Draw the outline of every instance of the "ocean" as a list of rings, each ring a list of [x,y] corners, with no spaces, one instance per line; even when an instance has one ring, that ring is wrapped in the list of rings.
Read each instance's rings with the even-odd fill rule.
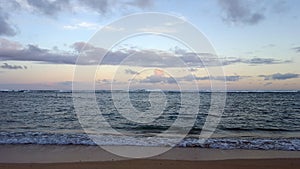
[[[106,121],[94,121],[95,117],[89,117],[83,129],[73,104],[72,91],[0,91],[0,144],[29,144],[52,145],[73,145],[134,146],[167,146],[213,148],[222,149],[250,149],[300,151],[300,92],[227,92],[226,97],[226,105],[220,121],[212,136],[206,139],[199,138],[209,110],[211,101],[211,92],[187,92],[188,102],[182,103],[182,93],[173,91],[148,91],[141,90],[132,92],[118,91],[97,91],[95,95],[98,108]],[[119,110],[126,111],[130,116],[131,110],[125,105],[116,105],[113,99],[128,97],[133,108],[142,115],[145,121],[139,123],[124,116]],[[185,137],[178,141],[177,137],[181,137],[180,126],[174,131],[164,134],[173,124],[177,118],[182,118],[182,122],[190,122],[192,117],[194,122]],[[199,112],[193,117],[188,111],[193,106],[199,106]],[[87,99],[88,92],[77,91],[77,96],[83,100]],[[197,105],[189,104],[196,96],[201,102]],[[81,113],[89,116],[90,109],[84,108]],[[97,137],[97,145],[89,136]],[[164,95],[164,101],[161,105],[161,97],[155,97]],[[150,115],[144,113],[153,113],[154,118]],[[159,110],[154,107],[160,105]],[[156,111],[161,111],[158,115]]]

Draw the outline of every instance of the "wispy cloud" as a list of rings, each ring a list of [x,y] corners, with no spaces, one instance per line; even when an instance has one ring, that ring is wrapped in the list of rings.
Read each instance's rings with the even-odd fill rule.
[[[138,29],[138,31],[149,32],[153,32],[168,33],[173,33],[177,32],[176,28],[172,27],[162,26],[155,26],[150,27],[147,27]]]
[[[265,81],[266,80],[285,80],[290,79],[299,78],[300,76],[299,74],[291,73],[287,73],[283,74],[279,73],[274,73],[276,74],[266,75],[259,75],[259,77],[263,77]]]
[[[63,29],[68,30],[84,29],[92,30],[96,30],[100,28],[101,28],[101,26],[95,23],[87,22],[82,22],[75,24],[71,25],[67,25],[63,26]]]

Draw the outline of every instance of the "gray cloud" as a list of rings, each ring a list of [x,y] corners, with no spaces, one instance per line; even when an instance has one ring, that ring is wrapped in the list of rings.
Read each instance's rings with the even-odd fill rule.
[[[120,9],[134,8],[138,8],[142,9],[153,6],[153,1],[151,0],[131,0],[127,1],[113,0],[27,0],[28,4],[32,7],[37,11],[45,15],[49,16],[53,16],[67,9],[75,9],[74,6],[79,6],[85,8],[86,8],[91,11],[94,11],[102,15],[112,11],[115,10],[120,11]]]
[[[270,64],[279,64],[290,63],[293,61],[289,60],[279,60],[272,58],[254,58],[248,59],[236,58],[232,57],[228,59],[226,58],[224,59],[223,64],[224,65],[228,65],[238,63],[243,63],[253,65]]]
[[[70,53],[64,52],[55,52],[47,49],[43,49],[37,46],[33,45],[29,45],[25,47],[21,46],[17,43],[10,42],[10,44],[8,45],[4,45],[4,46],[0,44],[0,60],[3,61],[33,61],[50,63],[67,64],[74,64],[76,59],[75,55]]]
[[[79,1],[81,4],[89,8],[90,8],[90,9],[102,14],[107,12],[108,9],[112,4],[109,3],[115,3],[114,1],[104,0],[82,0],[84,1]]]
[[[224,65],[229,65],[237,63],[243,63],[252,65],[269,64],[276,64],[289,63],[293,61],[289,60],[280,60],[272,58],[257,58],[259,57],[253,58],[248,58],[250,59],[232,57],[226,58],[219,58],[216,56],[212,54],[208,53],[191,53],[177,47],[174,48],[176,49],[170,49],[170,51],[174,52],[174,54],[182,59],[182,60],[191,65],[195,62],[196,63],[200,63],[204,62],[206,64],[205,66],[211,66],[215,65],[216,66],[220,65],[219,61]]]
[[[95,81],[97,82],[96,83],[99,85],[105,85],[110,84],[108,85],[113,84],[115,85],[116,84],[124,84],[124,82],[121,82],[114,79],[110,80],[111,79],[100,79],[102,80],[99,79]]]
[[[17,34],[17,30],[16,26],[14,26],[10,21],[10,17],[9,12],[16,10],[14,9],[19,9],[20,6],[19,5],[16,1],[12,0],[1,0],[0,3],[0,37],[1,35],[8,36],[13,36]]]
[[[195,80],[199,81],[204,80],[210,80],[223,81],[227,80],[225,81],[240,81],[238,80],[242,79],[242,77],[238,75],[222,76],[209,76],[211,77],[207,76],[199,77],[191,75],[187,75],[189,76],[185,76],[178,79],[180,79],[186,81],[191,81]]]
[[[150,67],[186,67],[195,69],[200,67],[209,66],[217,66],[244,63],[252,65],[267,64],[274,64],[287,63],[292,61],[283,61],[270,58],[257,58],[249,59],[231,58],[227,58],[222,61],[219,60],[218,57],[211,54],[203,53],[196,54],[187,52],[179,54],[174,54],[174,52],[167,51],[153,50],[125,49],[113,51],[108,51],[105,49],[81,42],[77,42],[70,46],[74,50],[70,52],[62,51],[57,48],[50,50],[41,48],[35,45],[31,45],[23,46],[19,43],[0,38],[0,61],[33,61],[49,63],[64,64],[75,64],[79,53],[81,57],[76,63],[80,65],[92,65],[99,64],[100,59],[98,55],[106,55],[102,60],[101,64],[106,65],[120,65]]]
[[[139,72],[129,69],[126,69],[125,72],[127,74],[135,75],[139,74]]]
[[[191,72],[195,72],[199,70],[196,68],[189,68],[190,73]]]
[[[226,81],[238,81],[242,78],[238,75],[234,75],[230,76],[225,76]],[[219,77],[215,78],[215,80],[219,80],[223,81],[224,77],[220,77],[218,78]]]
[[[70,7],[70,5],[69,0],[53,0],[55,1],[49,0],[27,0],[28,4],[34,8],[37,11],[45,15],[52,16],[53,16],[62,11],[66,11],[65,10]]]
[[[236,24],[240,24],[240,23],[244,24],[248,24],[253,25],[251,24],[256,24],[263,20],[265,17],[261,9],[255,9],[254,4],[258,3],[258,1],[252,2],[254,1],[236,0],[219,0],[220,7],[221,7],[224,13],[223,20],[230,23]]]
[[[13,70],[20,69],[27,69],[27,66],[15,65],[9,65],[8,63],[4,63],[4,64],[0,66],[0,68],[5,69],[15,69]]]
[[[17,12],[21,10],[31,13],[32,12],[45,15],[45,16],[56,17],[60,12],[71,11],[76,13],[76,7],[80,6],[81,7],[86,8],[91,11],[95,11],[100,14],[104,14],[114,9],[114,10],[119,12],[121,8],[122,9],[132,8],[143,9],[149,7],[153,5],[153,1],[149,0],[137,0],[125,1],[125,2],[117,0],[25,0],[21,1],[11,0],[0,0],[0,36],[13,36],[17,34],[17,27],[11,22],[10,15],[11,12]]]
[[[93,50],[96,50],[97,48],[87,43],[83,42],[77,42],[73,43],[70,47],[73,48],[76,52],[80,52],[82,51],[83,53],[83,49],[85,51]]]
[[[157,83],[172,84],[176,83],[176,81],[178,82],[187,81],[185,82],[198,81],[212,80],[217,81],[224,81],[231,82],[238,81],[244,77],[239,76],[239,75],[221,76],[205,76],[201,77],[190,75],[175,78],[163,76],[153,75],[149,76],[146,77],[146,78],[139,81],[141,83]]]
[[[151,0],[134,0],[128,1],[110,0],[81,0],[83,1],[79,1],[79,3],[91,10],[98,12],[100,14],[105,14],[112,11],[113,9],[120,11],[120,9],[123,10],[129,8],[138,8],[142,9],[150,7],[153,5],[153,1]]]
[[[58,85],[67,86],[72,86],[73,82],[74,81],[61,81],[63,82],[59,82],[55,83]]]
[[[168,84],[172,84],[176,83],[176,80],[174,78],[170,77],[161,76],[157,75],[150,75],[152,76],[147,76],[146,78],[139,81],[141,83],[159,83]]]
[[[16,35],[16,31],[14,27],[9,23],[8,19],[8,15],[2,12],[2,10],[0,7],[0,35],[11,36],[12,36]]]
[[[300,47],[295,47],[291,49],[295,50],[297,53],[300,53]]]
[[[300,76],[299,74],[289,73],[282,74],[280,73],[274,73],[276,74],[266,75],[259,75],[259,77],[263,77],[265,81],[266,80],[284,80],[296,78],[299,78]]]
[[[129,5],[141,8],[147,8],[153,6],[154,1],[152,0],[134,0],[126,3],[129,4]]]
[[[268,82],[263,85],[265,86],[269,86],[273,84],[272,82]]]

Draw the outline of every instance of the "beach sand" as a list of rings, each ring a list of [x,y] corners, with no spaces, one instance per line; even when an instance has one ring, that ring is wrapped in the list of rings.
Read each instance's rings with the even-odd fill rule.
[[[95,169],[99,168],[112,169],[116,168],[132,169],[136,168],[141,169],[159,168],[168,169],[178,169],[182,168],[189,169],[198,168],[208,169],[212,168],[216,169],[220,168],[225,169],[249,169],[254,168],[271,169],[288,169],[299,168],[300,164],[300,152],[294,151],[282,151],[248,150],[227,150],[213,149],[191,148],[174,148],[167,152],[155,157],[139,159],[130,159],[117,156],[107,152],[98,146],[80,146],[36,145],[0,145],[0,168],[23,169],[41,169],[59,168],[64,169]],[[143,147],[143,151],[151,151],[159,149],[159,147]],[[117,146],[113,148],[121,150],[132,148],[132,147]]]
[[[124,161],[102,162],[87,162],[65,163],[57,163],[27,164],[0,164],[0,168],[23,169],[50,169],[54,168],[61,169],[136,169],[157,169],[161,168],[166,169],[298,169],[300,165],[300,159],[259,159],[248,159],[246,160],[229,160],[207,161],[189,161],[167,160],[128,160]]]

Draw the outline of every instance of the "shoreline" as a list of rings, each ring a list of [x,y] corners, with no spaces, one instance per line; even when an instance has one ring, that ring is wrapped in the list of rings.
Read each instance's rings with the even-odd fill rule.
[[[97,146],[62,145],[0,145],[0,169],[48,169],[52,168],[69,169],[81,169],[92,168],[96,169],[100,168],[111,169],[135,169],[133,168],[144,169],[160,168],[167,169],[176,169],[187,168],[192,169],[196,168],[215,169],[233,169],[237,168],[242,169],[297,169],[300,165],[300,151],[285,151],[263,150],[242,150],[238,149],[232,150],[208,149],[198,148],[174,148],[164,153],[154,157],[138,159],[130,159],[114,155]],[[115,150],[121,150],[133,148],[140,148],[144,151],[155,151],[163,147],[143,147],[121,146],[110,146]]]
[[[105,149],[110,149],[118,152],[126,152],[130,151],[151,153],[163,150],[163,147],[149,147],[127,146],[104,146],[104,148],[97,146],[71,145],[37,145],[28,144],[24,145],[0,145],[0,163],[48,163],[83,162],[88,162],[111,161],[139,159],[141,158],[129,158],[118,156],[106,151]],[[146,159],[155,160],[172,160],[195,161],[205,161],[222,160],[245,159],[300,159],[300,151],[263,150],[247,150],[241,149],[225,150],[219,149],[197,148],[186,148],[176,147],[158,155]]]

